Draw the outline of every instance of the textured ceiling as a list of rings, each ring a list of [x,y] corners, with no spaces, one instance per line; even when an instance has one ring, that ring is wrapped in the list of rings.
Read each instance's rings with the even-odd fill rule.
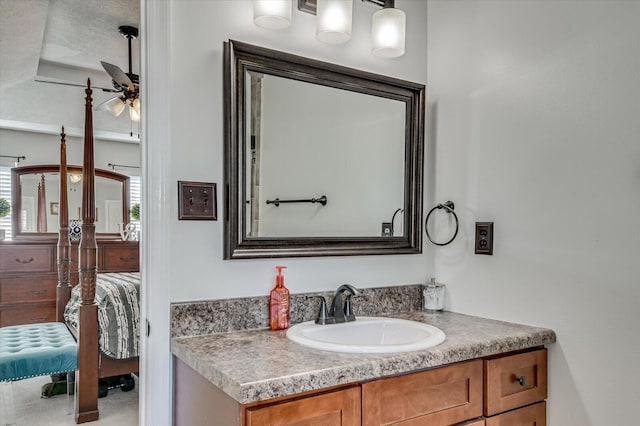
[[[36,82],[37,79],[85,84],[89,76],[93,86],[112,87],[109,77],[100,64],[101,60],[118,66],[126,72],[128,68],[127,41],[117,32],[120,25],[139,26],[139,0],[0,0],[0,119],[1,123],[16,122],[82,128],[84,124],[84,92],[82,88]],[[94,129],[102,131],[130,134],[131,124],[126,111],[118,118],[107,112],[94,112]],[[139,74],[139,39],[133,41],[133,72]],[[94,90],[94,106],[114,96],[110,93]],[[133,131],[137,134],[137,124]]]

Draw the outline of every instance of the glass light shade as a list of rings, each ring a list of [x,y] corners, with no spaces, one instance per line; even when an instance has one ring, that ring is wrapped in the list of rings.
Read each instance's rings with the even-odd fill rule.
[[[403,11],[395,8],[385,8],[374,13],[372,19],[372,52],[375,56],[387,58],[393,58],[401,56],[405,53],[406,16]]]
[[[129,110],[129,114],[132,121],[137,122],[141,121],[140,120],[140,100],[141,99],[137,98],[135,100],[131,102]]]
[[[118,97],[117,98],[113,98],[105,104],[104,105],[107,110],[117,117],[122,113],[125,108],[126,102],[126,100],[122,98]]]
[[[350,40],[352,29],[352,20],[353,0],[317,0],[317,8],[316,13],[317,17],[316,30],[316,38],[320,41],[330,44],[343,44]]]
[[[254,20],[254,24],[260,27],[271,29],[282,29],[290,26],[292,13],[292,0],[253,0]]]
[[[69,174],[69,178],[70,182],[75,184],[76,183],[80,182],[82,179],[82,174]]]

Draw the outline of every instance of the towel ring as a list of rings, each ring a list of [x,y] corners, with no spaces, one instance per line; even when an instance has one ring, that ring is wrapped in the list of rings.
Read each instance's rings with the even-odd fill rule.
[[[456,238],[459,228],[459,221],[457,216],[454,210],[455,206],[452,201],[448,201],[443,204],[439,204],[430,210],[426,218],[425,223],[425,231],[429,241],[435,245],[440,246],[444,246],[449,244]],[[429,218],[433,211],[437,209],[442,209],[444,208],[447,213],[453,214],[456,224],[455,232],[454,233],[450,240],[444,243],[439,243],[434,241],[429,234],[428,225]]]

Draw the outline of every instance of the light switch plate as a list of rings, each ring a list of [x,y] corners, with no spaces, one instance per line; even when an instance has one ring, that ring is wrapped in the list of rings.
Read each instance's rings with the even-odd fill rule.
[[[493,250],[494,222],[476,222],[475,245],[475,254],[493,255]]]
[[[196,182],[178,181],[179,203],[179,220],[217,220],[216,184],[212,183]]]

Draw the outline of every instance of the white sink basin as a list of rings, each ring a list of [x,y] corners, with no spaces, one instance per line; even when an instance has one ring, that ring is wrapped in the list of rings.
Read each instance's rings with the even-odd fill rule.
[[[392,353],[413,351],[426,349],[442,343],[445,339],[444,332],[433,326],[418,322],[386,317],[357,317],[356,321],[346,323],[326,325],[317,325],[312,321],[298,324],[290,328],[286,333],[287,337],[298,344],[317,349],[337,352],[360,353]]]

